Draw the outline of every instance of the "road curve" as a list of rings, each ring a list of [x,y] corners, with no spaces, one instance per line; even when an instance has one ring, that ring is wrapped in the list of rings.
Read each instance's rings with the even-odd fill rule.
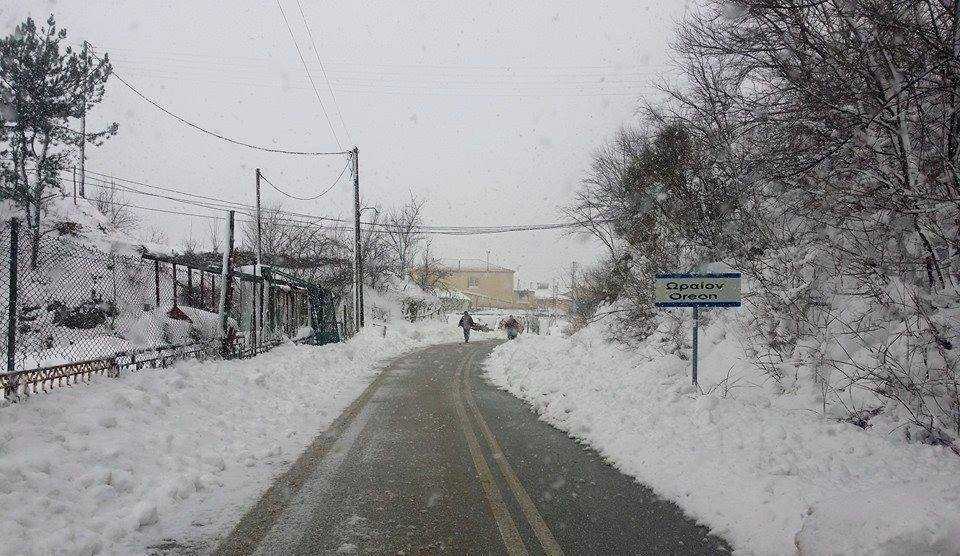
[[[605,463],[599,455],[541,421],[523,402],[489,385],[479,376],[479,362],[492,350],[494,342],[434,346],[394,360],[375,381],[264,495],[216,550],[218,554],[353,554],[724,554],[730,551],[728,544],[682,514],[680,509]]]

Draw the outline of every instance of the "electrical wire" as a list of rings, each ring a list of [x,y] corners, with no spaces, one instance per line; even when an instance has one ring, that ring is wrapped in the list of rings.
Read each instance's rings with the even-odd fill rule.
[[[303,66],[307,77],[315,93],[318,102],[322,111],[333,136],[341,150],[343,147],[336,132],[324,105],[320,94],[316,86],[295,36],[284,11],[280,0],[275,0],[280,11],[283,20],[293,42],[299,58]]]
[[[572,70],[625,71],[629,69],[621,65],[610,64],[604,65],[511,65],[489,64],[421,64],[374,63],[347,61],[334,61],[327,64],[333,66],[352,66],[389,68],[455,70],[459,71],[470,70],[505,70],[514,71],[518,69],[525,70]],[[150,59],[169,60],[194,59],[199,63],[211,62],[220,65],[228,64],[244,66],[252,64],[256,65],[273,64],[274,60],[268,57],[231,56],[204,54],[193,52],[181,52],[165,50],[161,53],[147,53],[138,48],[112,47],[112,51],[128,52],[141,58]],[[647,64],[636,68],[673,68],[674,64]]]
[[[329,92],[333,100],[341,124],[347,136],[348,141],[352,142],[351,134],[344,121],[342,113],[338,102],[333,90],[331,83],[319,54],[309,23],[305,15],[302,5],[301,0],[296,0],[298,8],[312,46],[316,58],[322,74],[327,84]]]
[[[262,179],[278,192],[289,198],[300,201],[313,201],[319,199],[325,195],[335,187],[343,176],[347,168],[352,160],[348,159],[337,178],[326,188],[322,192],[315,196],[311,197],[300,197],[289,193],[281,189],[268,179],[262,171],[260,175]]]
[[[126,87],[139,97],[162,112],[173,118],[183,124],[203,133],[233,144],[252,149],[273,153],[290,155],[309,156],[340,155],[349,154],[349,151],[332,151],[328,152],[316,151],[311,152],[307,151],[300,151],[267,147],[256,145],[228,137],[219,133],[209,130],[178,115],[169,110],[157,102],[148,97],[113,70],[112,75]],[[99,60],[102,59],[95,54],[92,55]]]
[[[252,216],[253,206],[233,201],[227,201],[197,194],[193,194],[172,188],[152,185],[87,169],[87,173],[141,186],[202,199],[198,201],[153,193],[122,185],[112,184],[101,177],[93,177],[94,181],[100,183],[101,188],[115,187],[124,192],[152,197],[213,210],[227,210],[250,211]],[[559,222],[555,223],[519,225],[513,226],[434,226],[424,225],[412,227],[413,232],[431,235],[485,235],[526,231],[541,231],[577,228],[583,226],[578,222]],[[332,217],[318,216],[282,210],[271,211],[283,216],[284,221],[310,227],[324,221],[353,226],[354,220]],[[361,221],[361,225],[368,229],[393,230],[399,226],[381,222]],[[58,177],[63,182],[67,182],[67,177]],[[600,223],[610,222],[605,220]]]

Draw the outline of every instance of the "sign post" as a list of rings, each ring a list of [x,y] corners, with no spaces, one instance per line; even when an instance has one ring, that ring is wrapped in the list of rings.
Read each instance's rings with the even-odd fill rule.
[[[692,353],[692,385],[698,385],[698,335],[700,308],[721,307],[741,307],[741,273],[684,274],[674,273],[656,275],[654,288],[655,306],[665,308],[689,307],[693,309]]]

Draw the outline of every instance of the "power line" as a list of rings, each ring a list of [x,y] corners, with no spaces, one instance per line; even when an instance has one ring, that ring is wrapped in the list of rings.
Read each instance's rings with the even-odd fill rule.
[[[196,201],[163,195],[139,190],[135,188],[110,182],[111,187],[116,187],[125,192],[158,198],[191,205],[221,210],[241,209],[250,211],[254,210],[255,206],[233,201],[228,201],[208,196],[191,193],[178,189],[154,185],[138,181],[99,172],[87,172],[101,177],[93,179],[104,184],[108,183],[104,178],[132,184],[150,189],[201,199],[202,201]],[[277,213],[302,218],[297,222],[303,222],[303,219],[319,221],[328,221],[342,223],[349,223],[353,221],[332,217],[319,216],[277,209],[268,209]],[[67,178],[60,178],[62,182]]]
[[[262,151],[281,154],[309,156],[336,155],[343,155],[350,153],[347,151],[323,152],[317,151],[311,152],[286,149],[271,148],[252,144],[225,136],[219,133],[209,130],[182,117],[174,113],[147,96],[131,84],[115,71],[111,72],[113,76],[136,95],[162,112],[175,119],[181,123],[201,132],[230,143],[249,148]],[[94,55],[97,59],[101,59],[98,56]]]
[[[340,107],[321,59],[307,19],[303,10],[301,0],[296,0],[300,14],[309,37],[314,52],[322,74],[327,84],[329,92],[333,100],[341,124],[347,136],[348,141],[352,142],[351,134],[344,121]]]
[[[675,64],[651,64],[632,66],[627,66],[616,64],[594,65],[545,65],[523,64],[429,64],[375,63],[348,61],[331,61],[328,65],[339,66],[355,66],[385,68],[429,69],[448,70],[505,70],[509,71],[524,70],[594,70],[629,71],[639,69],[662,68],[674,68]],[[164,59],[196,59],[200,61],[206,60],[218,64],[231,63],[235,65],[266,64],[273,64],[274,60],[268,57],[251,57],[202,54],[195,52],[180,52],[165,50],[161,53],[146,53],[142,50],[137,48],[111,47],[113,51],[126,51],[143,58]]]
[[[332,90],[342,92],[416,94],[454,93],[469,96],[492,96],[504,94],[527,96],[602,94],[613,95],[636,94],[638,90],[651,88],[649,80],[641,79],[609,79],[601,77],[587,77],[525,80],[521,79],[507,79],[459,78],[451,76],[419,76],[399,77],[351,75],[342,75],[331,79]],[[248,75],[207,69],[173,68],[144,68],[131,66],[126,71],[154,79],[188,79],[192,81],[259,87],[280,87],[297,90],[313,90],[307,82],[304,87],[296,82],[286,83],[262,80],[259,75]]]
[[[293,195],[281,189],[271,181],[261,172],[261,178],[269,184],[275,190],[285,196],[298,201],[311,201],[316,200],[322,197],[330,191],[337,185],[344,174],[351,161],[348,159],[337,178],[326,188],[322,192],[315,196],[311,197],[301,197]]]
[[[108,178],[162,191],[198,198],[203,201],[185,199],[143,191],[127,186],[112,184],[108,185],[129,193],[153,197],[214,210],[240,210],[253,211],[253,206],[233,201],[226,201],[212,197],[187,192],[173,188],[157,186],[94,171],[87,171],[95,176],[94,180],[103,184],[109,184],[104,178]],[[483,235],[529,231],[540,231],[577,228],[582,226],[579,222],[559,222],[555,223],[519,225],[513,226],[435,226],[423,225],[412,228],[414,232],[432,235]],[[318,222],[328,221],[343,224],[353,224],[353,220],[313,215],[275,209],[276,214],[285,215],[284,221],[307,225],[314,225]],[[361,223],[367,230],[376,229],[390,230],[399,227],[388,223],[363,221]],[[60,181],[67,182],[67,177],[59,177]]]
[[[303,66],[308,79],[315,93],[318,102],[330,129],[339,147],[343,148],[327,112],[324,106],[319,92],[315,84],[298,43],[284,11],[280,0],[275,0],[279,9],[285,25],[287,28],[293,42],[299,58]]]
[[[452,236],[475,235],[487,235],[525,231],[539,231],[564,227],[578,227],[577,223],[554,225],[550,227],[537,226],[515,227],[508,229],[485,231],[454,232],[444,231],[429,231],[419,232],[428,235],[448,235]],[[170,210],[114,201],[104,200],[103,203],[111,205],[117,205],[139,210],[189,217],[197,217],[218,220],[226,220],[221,216],[187,212],[176,210]],[[347,228],[334,226],[309,223],[288,219],[276,219],[277,226],[307,230],[313,230],[317,229],[335,231],[342,231]],[[238,219],[237,222],[252,224],[256,222],[251,214],[240,212],[251,219]],[[374,226],[367,225],[361,228],[362,231],[375,231],[384,225],[378,224]]]

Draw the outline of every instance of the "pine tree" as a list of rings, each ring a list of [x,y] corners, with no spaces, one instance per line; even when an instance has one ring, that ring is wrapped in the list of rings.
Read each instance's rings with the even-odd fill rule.
[[[36,268],[40,237],[51,230],[43,224],[44,205],[62,190],[59,177],[82,144],[97,146],[116,133],[118,125],[114,123],[99,131],[78,130],[78,123],[104,96],[106,82],[111,72],[111,65],[107,55],[96,56],[86,41],[78,52],[66,44],[67,29],[59,29],[52,14],[46,22],[46,27],[40,27],[29,17],[10,35],[0,40],[0,103],[6,107],[0,113],[0,199],[11,199],[23,210],[31,240],[31,265]]]

